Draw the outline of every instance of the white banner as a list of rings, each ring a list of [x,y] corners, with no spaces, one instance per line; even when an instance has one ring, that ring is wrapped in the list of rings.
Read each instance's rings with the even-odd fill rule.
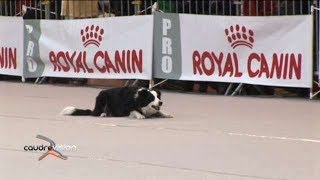
[[[1,26],[0,31],[0,74],[12,75],[17,76],[22,76],[23,64],[23,19],[20,17],[8,17],[0,16],[0,22]]]
[[[40,59],[44,62],[45,66],[42,76],[68,77],[87,78],[104,78],[108,79],[112,78],[123,79],[151,79],[152,73],[152,60],[153,16],[135,16],[131,17],[104,18],[76,20],[41,20],[40,23],[41,34],[39,42],[40,51]]]
[[[312,81],[312,15],[290,16],[246,17],[212,16],[188,15],[180,15],[182,73],[180,79],[185,80],[211,81],[232,82],[278,86],[301,87],[311,87]]]

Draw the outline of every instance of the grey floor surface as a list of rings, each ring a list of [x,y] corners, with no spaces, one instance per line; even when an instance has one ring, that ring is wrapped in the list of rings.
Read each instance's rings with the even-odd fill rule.
[[[71,105],[82,108],[93,108],[95,96],[101,89],[84,87],[67,87],[47,85],[38,85],[18,83],[0,82],[0,180],[26,179],[39,180],[91,179],[118,180],[265,180],[320,180],[320,102],[303,99],[262,98],[242,97],[230,97],[169,92],[163,92],[164,110],[173,115],[174,119],[158,119],[136,120],[125,118],[68,117],[58,114],[64,107]],[[60,151],[69,158],[62,160],[50,155],[39,162],[38,158],[44,153],[39,151],[33,152],[23,150],[25,146],[47,145],[46,141],[36,138],[38,134],[46,136],[53,140],[60,145],[74,145],[77,149],[73,151]]]

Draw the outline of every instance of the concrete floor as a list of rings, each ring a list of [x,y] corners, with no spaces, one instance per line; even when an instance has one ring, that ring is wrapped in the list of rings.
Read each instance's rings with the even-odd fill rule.
[[[129,180],[240,180],[320,180],[320,102],[303,99],[260,98],[242,97],[230,97],[207,95],[185,94],[170,92],[163,92],[164,111],[176,116],[172,119],[158,119],[136,120],[121,118],[67,117],[58,114],[66,106],[71,105],[82,108],[93,108],[94,99],[100,89],[84,87],[66,87],[47,85],[37,85],[17,83],[0,82],[0,180],[25,179],[39,180],[48,179],[69,180],[80,179]],[[42,160],[38,161],[43,152],[32,152],[23,150],[25,145],[49,144],[44,141],[35,137],[39,134],[46,136],[53,140],[58,144],[76,145],[76,151],[60,151],[69,158],[63,161],[51,155]]]

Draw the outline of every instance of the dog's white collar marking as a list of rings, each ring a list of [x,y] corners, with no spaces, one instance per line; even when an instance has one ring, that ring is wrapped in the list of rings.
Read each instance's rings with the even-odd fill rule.
[[[157,113],[159,111],[155,109],[152,107],[152,101],[150,104],[145,107],[142,107],[141,110],[144,115],[147,116],[147,117]]]

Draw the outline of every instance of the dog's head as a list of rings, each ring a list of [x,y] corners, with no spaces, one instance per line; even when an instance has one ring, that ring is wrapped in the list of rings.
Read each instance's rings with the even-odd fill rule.
[[[135,98],[138,105],[140,107],[143,114],[149,116],[147,115],[152,115],[158,112],[163,103],[161,100],[161,92],[157,90],[150,90],[145,88],[141,88],[137,90],[137,92]]]

